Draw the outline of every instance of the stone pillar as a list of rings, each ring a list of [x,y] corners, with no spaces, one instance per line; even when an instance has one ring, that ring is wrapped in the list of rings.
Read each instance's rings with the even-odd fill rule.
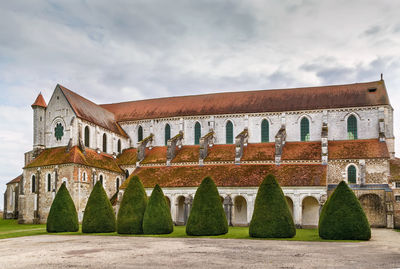
[[[177,220],[176,216],[177,210],[176,211],[177,207],[175,200],[176,199],[175,196],[171,195],[173,196],[168,197],[170,200],[170,206],[171,206],[170,210],[173,223],[177,224],[176,223],[176,219]]]
[[[189,196],[185,198],[184,207],[184,225],[188,224],[187,223],[187,221],[189,217],[192,205],[193,199],[191,195],[189,195]]]
[[[293,197],[293,214],[295,225],[297,228],[301,228],[302,224],[302,210],[301,197],[298,195],[297,195]]]
[[[224,209],[228,224],[230,227],[232,224],[232,207],[233,203],[231,198],[228,194],[224,199],[223,204]]]

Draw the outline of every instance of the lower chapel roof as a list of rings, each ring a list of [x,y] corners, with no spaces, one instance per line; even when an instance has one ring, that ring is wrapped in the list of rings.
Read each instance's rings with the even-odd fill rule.
[[[209,153],[202,166],[196,165],[199,161],[199,146],[184,146],[179,150],[170,167],[165,166],[167,147],[155,147],[146,150],[146,158],[140,163],[144,165],[134,171],[134,174],[139,176],[146,187],[153,187],[157,183],[164,187],[197,186],[204,177],[211,176],[218,186],[258,186],[266,175],[270,173],[274,174],[283,186],[318,186],[326,184],[326,166],[320,164],[321,156],[321,142],[287,142],[283,148],[282,161],[316,161],[316,163],[300,164],[282,164],[278,166],[274,165],[275,148],[273,143],[248,144],[244,149],[240,165],[233,164],[235,157],[235,145],[215,145],[209,149]],[[104,153],[99,153],[87,148],[84,154],[77,145],[68,151],[66,147],[48,148],[24,168],[31,168],[45,166],[67,164],[77,164],[123,173],[123,167],[136,165],[137,160],[137,149],[133,148],[126,149],[116,158]],[[328,141],[329,160],[354,159],[390,158],[386,144],[375,139],[367,140],[337,141]],[[391,166],[400,166],[400,161],[391,161]],[[253,161],[266,161],[270,163],[248,163]],[[400,169],[393,169],[393,177],[398,170],[400,175]],[[155,164],[158,166],[144,166]],[[173,165],[181,162],[179,166]],[[184,163],[195,163],[190,165]]]
[[[61,85],[57,85],[62,91],[78,117],[94,123],[126,137],[125,132],[119,127],[118,122],[147,119],[203,115],[213,115],[247,113],[279,112],[290,111],[355,107],[390,105],[384,80],[372,82],[338,85],[286,89],[233,92],[161,98],[100,105],[96,104]]]

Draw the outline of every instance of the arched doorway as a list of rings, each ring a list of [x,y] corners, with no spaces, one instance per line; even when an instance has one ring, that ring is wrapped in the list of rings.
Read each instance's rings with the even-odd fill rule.
[[[246,199],[242,196],[236,196],[234,200],[234,215],[233,224],[237,226],[246,226],[248,225],[247,214],[247,203]]]
[[[305,198],[304,197],[302,204],[302,227],[305,228],[314,228],[318,226],[320,206],[318,200],[313,197],[309,196]]]
[[[184,225],[185,220],[184,219],[185,201],[185,197],[183,196],[179,196],[177,202],[177,212],[176,225]]]
[[[365,194],[360,196],[359,200],[364,211],[371,226],[372,227],[386,227],[386,215],[382,200],[378,195],[374,194]]]
[[[291,214],[293,219],[293,202],[291,198],[287,196],[285,196],[289,209],[289,210]]]

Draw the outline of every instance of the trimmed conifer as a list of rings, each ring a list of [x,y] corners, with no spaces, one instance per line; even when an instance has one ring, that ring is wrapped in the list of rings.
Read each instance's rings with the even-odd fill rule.
[[[168,206],[163,192],[158,183],[154,188],[151,195],[146,208],[143,220],[143,234],[168,234],[173,232],[173,223],[169,207]]]
[[[188,220],[186,228],[186,234],[191,235],[199,236],[206,235],[215,235],[226,234],[228,231],[228,226],[226,217],[216,185],[210,177],[205,177],[197,190],[194,198],[193,205]]]
[[[101,182],[99,180],[95,185],[89,197],[85,210],[83,218],[82,227],[82,233],[102,233],[115,232],[116,222],[115,214],[112,206],[103,187]]]
[[[143,219],[147,204],[147,196],[144,188],[141,182],[137,176],[132,176],[129,182],[127,187],[124,192],[120,207],[117,218],[117,232],[120,234],[143,234]]]
[[[258,190],[255,202],[254,210],[249,229],[249,234],[251,237],[266,238],[290,238],[295,236],[296,232],[292,216],[281,188],[273,175],[268,175],[261,184]]]
[[[77,212],[74,203],[64,182],[60,187],[52,203],[49,214],[47,220],[46,226],[47,232],[51,233],[56,232],[75,232],[79,230],[79,224]]]
[[[369,223],[359,201],[353,192],[343,180],[338,185],[325,204],[321,212],[319,222],[319,236],[324,239],[339,240],[369,240],[371,236],[371,232]]]

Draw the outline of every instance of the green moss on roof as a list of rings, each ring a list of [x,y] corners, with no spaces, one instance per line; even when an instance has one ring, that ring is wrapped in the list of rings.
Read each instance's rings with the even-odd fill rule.
[[[173,158],[172,163],[189,162],[198,162],[199,160],[199,152],[200,146],[196,146],[182,146],[182,148],[178,150],[176,155],[174,159]]]
[[[77,146],[73,146],[68,153],[65,147],[50,148],[45,150],[29,164],[24,167],[29,168],[45,166],[53,165],[68,164],[79,164],[99,168],[116,172],[121,173],[123,172],[119,167],[116,161],[112,156],[102,153],[99,154],[95,151],[87,148],[85,154],[82,153],[80,149]]]
[[[123,152],[117,157],[117,161],[118,165],[135,165],[137,161],[137,149],[135,148],[130,148],[123,150]]]
[[[208,154],[204,161],[206,162],[219,161],[234,161],[235,159],[235,145],[230,144],[228,145],[212,145],[214,146],[208,149]]]
[[[146,148],[146,152],[144,160],[140,163],[144,164],[161,163],[166,163],[167,147],[165,146],[157,146],[159,147],[154,147],[150,150],[151,149]]]

